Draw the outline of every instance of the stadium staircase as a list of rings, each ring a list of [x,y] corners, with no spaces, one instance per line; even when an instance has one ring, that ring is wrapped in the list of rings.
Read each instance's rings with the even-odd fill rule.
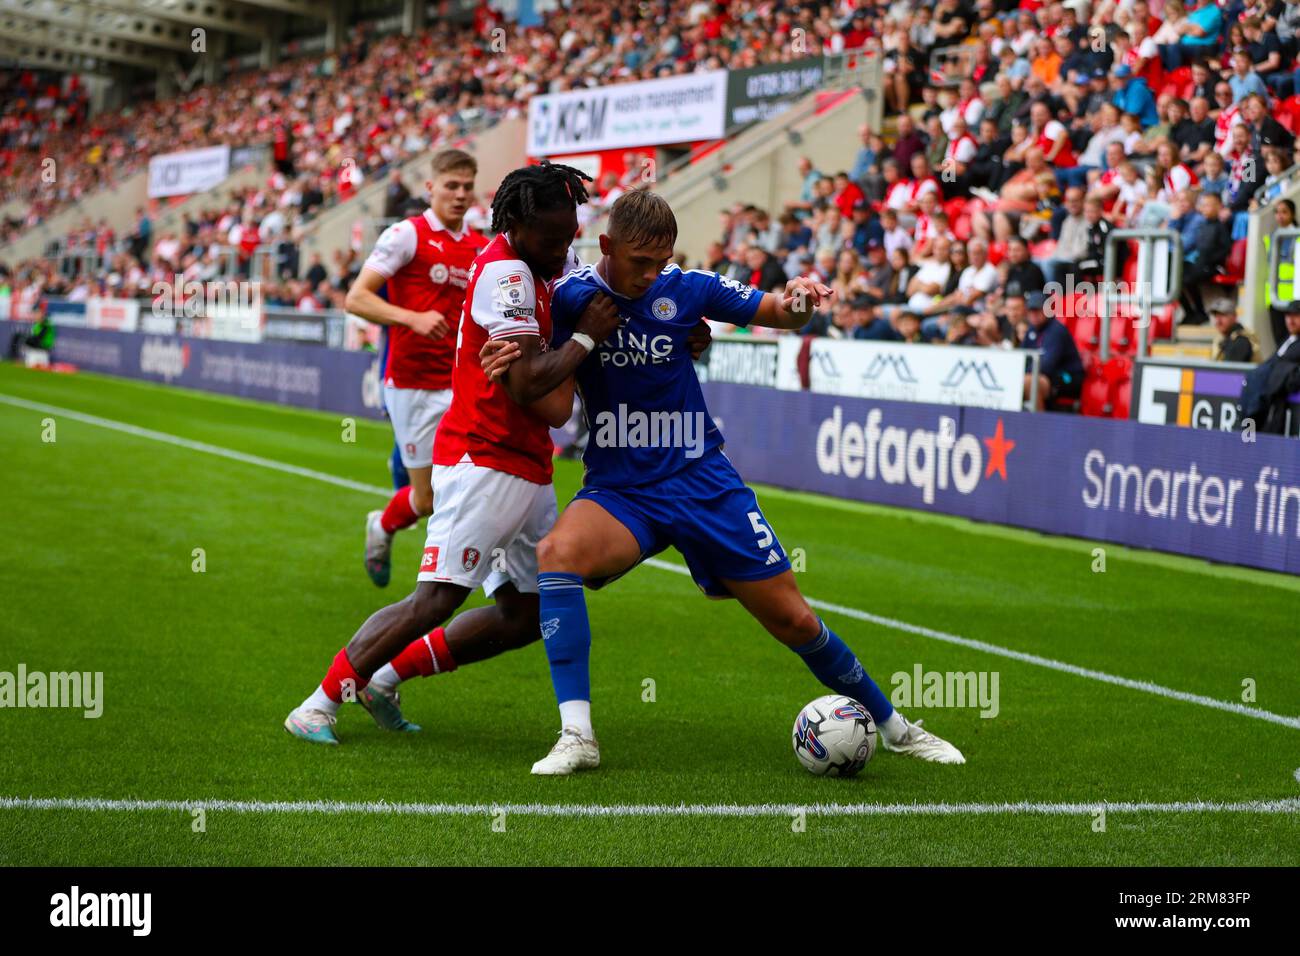
[[[147,205],[147,171],[141,170],[112,185],[106,186],[86,196],[42,222],[28,229],[5,249],[5,259],[11,263],[44,256],[47,248],[52,242],[58,243],[88,220],[97,223],[103,218],[119,236],[135,228],[135,213],[138,208]],[[15,199],[10,205],[17,203],[16,216],[27,209],[26,203]]]
[[[364,257],[372,247],[379,229],[384,223],[383,214],[388,175],[365,182],[353,197],[322,212],[305,229],[300,261],[305,264],[313,253],[320,252],[323,261],[329,263],[336,250],[345,250],[360,239],[359,254]],[[447,145],[463,149],[474,155],[479,165],[477,180],[479,189],[494,188],[508,172],[522,163],[526,153],[526,119],[513,117],[479,127]],[[428,164],[434,150],[426,150],[401,165],[402,179],[414,195],[423,195],[425,182],[431,177]]]
[[[863,122],[878,130],[883,120],[880,57],[864,51],[826,56],[823,84],[776,117],[730,131],[721,143],[708,145],[657,171],[657,189],[675,210],[679,228],[678,252],[684,252],[690,261],[704,261],[710,242],[716,237],[719,210],[738,202],[757,205],[779,215],[785,201],[799,196],[803,182],[797,168],[799,158],[807,155],[819,170],[848,170],[859,148],[857,129]],[[599,223],[586,231],[594,236]]]

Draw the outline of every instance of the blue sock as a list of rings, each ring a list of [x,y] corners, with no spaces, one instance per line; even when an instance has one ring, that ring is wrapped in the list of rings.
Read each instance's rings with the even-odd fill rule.
[[[589,659],[591,642],[589,621],[581,577],[577,574],[546,572],[538,575],[541,629],[545,650],[548,658],[557,704],[572,700],[590,701]]]
[[[894,708],[882,691],[865,671],[853,652],[823,621],[821,633],[807,644],[792,649],[800,656],[819,681],[836,693],[853,698],[865,706],[878,727],[892,716]]]

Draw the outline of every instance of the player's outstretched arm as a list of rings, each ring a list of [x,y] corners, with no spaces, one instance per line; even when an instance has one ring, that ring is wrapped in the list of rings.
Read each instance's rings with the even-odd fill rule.
[[[799,277],[788,281],[783,294],[765,293],[750,325],[780,329],[798,329],[807,324],[814,310],[833,295],[833,289],[808,278]]]
[[[449,326],[445,317],[437,311],[421,313],[408,310],[392,304],[378,295],[378,291],[388,280],[382,273],[364,267],[350,288],[345,300],[345,308],[351,313],[374,323],[387,326],[399,325],[408,327],[420,334],[436,338],[446,335]]]

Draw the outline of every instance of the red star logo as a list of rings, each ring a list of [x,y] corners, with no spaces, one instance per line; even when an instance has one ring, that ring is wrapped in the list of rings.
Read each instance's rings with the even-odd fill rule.
[[[992,476],[996,471],[1003,480],[1007,480],[1006,463],[1006,457],[1014,448],[1016,443],[1005,438],[1004,433],[1003,420],[999,417],[993,437],[981,439],[987,445],[989,452],[989,459],[984,475],[986,479]]]

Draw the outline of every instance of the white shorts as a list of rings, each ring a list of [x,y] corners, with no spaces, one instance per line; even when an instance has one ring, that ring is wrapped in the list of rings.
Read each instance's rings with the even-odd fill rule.
[[[418,581],[448,582],[473,589],[481,585],[489,596],[504,583],[513,583],[519,592],[537,593],[537,545],[556,523],[558,511],[553,484],[542,485],[464,460],[453,466],[434,465],[431,480],[436,492],[435,510],[428,523],[427,539],[418,575]]]
[[[430,390],[398,388],[386,384],[384,391],[384,402],[393,427],[403,465],[407,468],[425,468],[431,466],[434,438],[439,422],[451,403],[452,389]]]

